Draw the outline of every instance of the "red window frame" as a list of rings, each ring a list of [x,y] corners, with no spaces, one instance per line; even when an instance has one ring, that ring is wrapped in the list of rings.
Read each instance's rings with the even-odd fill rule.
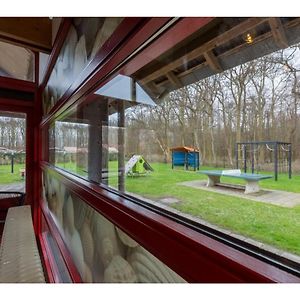
[[[215,240],[143,207],[119,195],[55,167],[44,161],[40,161],[40,169],[49,171],[74,193],[135,239],[143,246],[185,279],[189,282],[300,282],[299,278],[262,261]],[[118,73],[130,75],[146,63],[147,54],[151,54],[151,59],[155,58],[209,22],[213,18],[180,18],[159,37],[124,65],[121,64],[127,57],[137,49],[172,18],[144,18],[136,27],[117,49],[109,51],[106,61],[97,56],[81,74],[75,85],[70,88],[64,96],[44,119],[41,123],[40,129],[43,130],[54,121],[56,117],[77,101],[83,98],[101,82],[103,84]],[[67,250],[62,243],[60,248],[67,261],[72,264]],[[45,206],[41,206],[48,223],[51,223],[51,217]],[[54,224],[52,230],[59,241],[59,233]],[[176,39],[173,38],[176,31]],[[76,270],[72,276],[76,276]],[[68,269],[72,271],[72,266]]]

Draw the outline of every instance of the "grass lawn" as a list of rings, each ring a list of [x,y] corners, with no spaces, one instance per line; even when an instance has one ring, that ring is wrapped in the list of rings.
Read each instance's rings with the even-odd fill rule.
[[[155,171],[147,176],[135,177],[126,177],[126,191],[154,200],[160,199],[164,197],[172,197],[182,200],[178,203],[171,206],[188,214],[202,218],[207,221],[229,230],[288,251],[300,255],[300,205],[293,208],[287,208],[269,204],[257,202],[240,198],[178,185],[175,183],[194,180],[206,180],[208,176],[189,171],[185,171],[179,168],[172,170],[170,165],[159,163],[150,163]],[[260,184],[264,188],[298,192],[300,198],[300,176],[294,176],[290,181],[287,175],[280,175],[277,182],[272,179],[263,180]],[[117,187],[117,178],[113,175],[109,180],[109,184],[113,187]],[[116,162],[110,162],[109,168],[111,172],[115,172],[117,168]],[[238,183],[245,183],[244,181],[227,178],[223,182]],[[202,170],[207,169],[214,169],[207,167],[201,167]]]
[[[10,164],[8,165],[0,165],[0,185],[4,184],[8,184],[15,183],[24,182],[24,180],[21,176],[20,173],[20,169],[24,169],[25,168],[24,164],[15,164],[14,167],[14,173],[11,173],[11,166]]]

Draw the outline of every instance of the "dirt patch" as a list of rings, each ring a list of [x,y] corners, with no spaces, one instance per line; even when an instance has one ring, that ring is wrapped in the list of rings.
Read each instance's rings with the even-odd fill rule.
[[[160,202],[165,204],[169,205],[181,202],[182,201],[176,198],[169,197],[167,198],[163,198],[159,200]]]

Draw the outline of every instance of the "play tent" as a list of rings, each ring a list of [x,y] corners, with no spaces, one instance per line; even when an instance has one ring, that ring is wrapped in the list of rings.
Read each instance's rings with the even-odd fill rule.
[[[142,155],[133,155],[127,163],[125,167],[125,174],[128,175],[134,176],[135,175],[143,175],[148,173],[149,172],[153,172],[154,170]]]

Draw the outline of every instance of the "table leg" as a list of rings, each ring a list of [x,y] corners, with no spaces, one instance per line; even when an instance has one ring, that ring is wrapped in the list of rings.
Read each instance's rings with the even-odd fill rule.
[[[220,176],[218,176],[208,175],[208,178],[207,187],[215,186],[217,183],[220,183]]]
[[[245,194],[255,193],[260,191],[260,187],[259,186],[258,181],[247,181],[246,185]]]

